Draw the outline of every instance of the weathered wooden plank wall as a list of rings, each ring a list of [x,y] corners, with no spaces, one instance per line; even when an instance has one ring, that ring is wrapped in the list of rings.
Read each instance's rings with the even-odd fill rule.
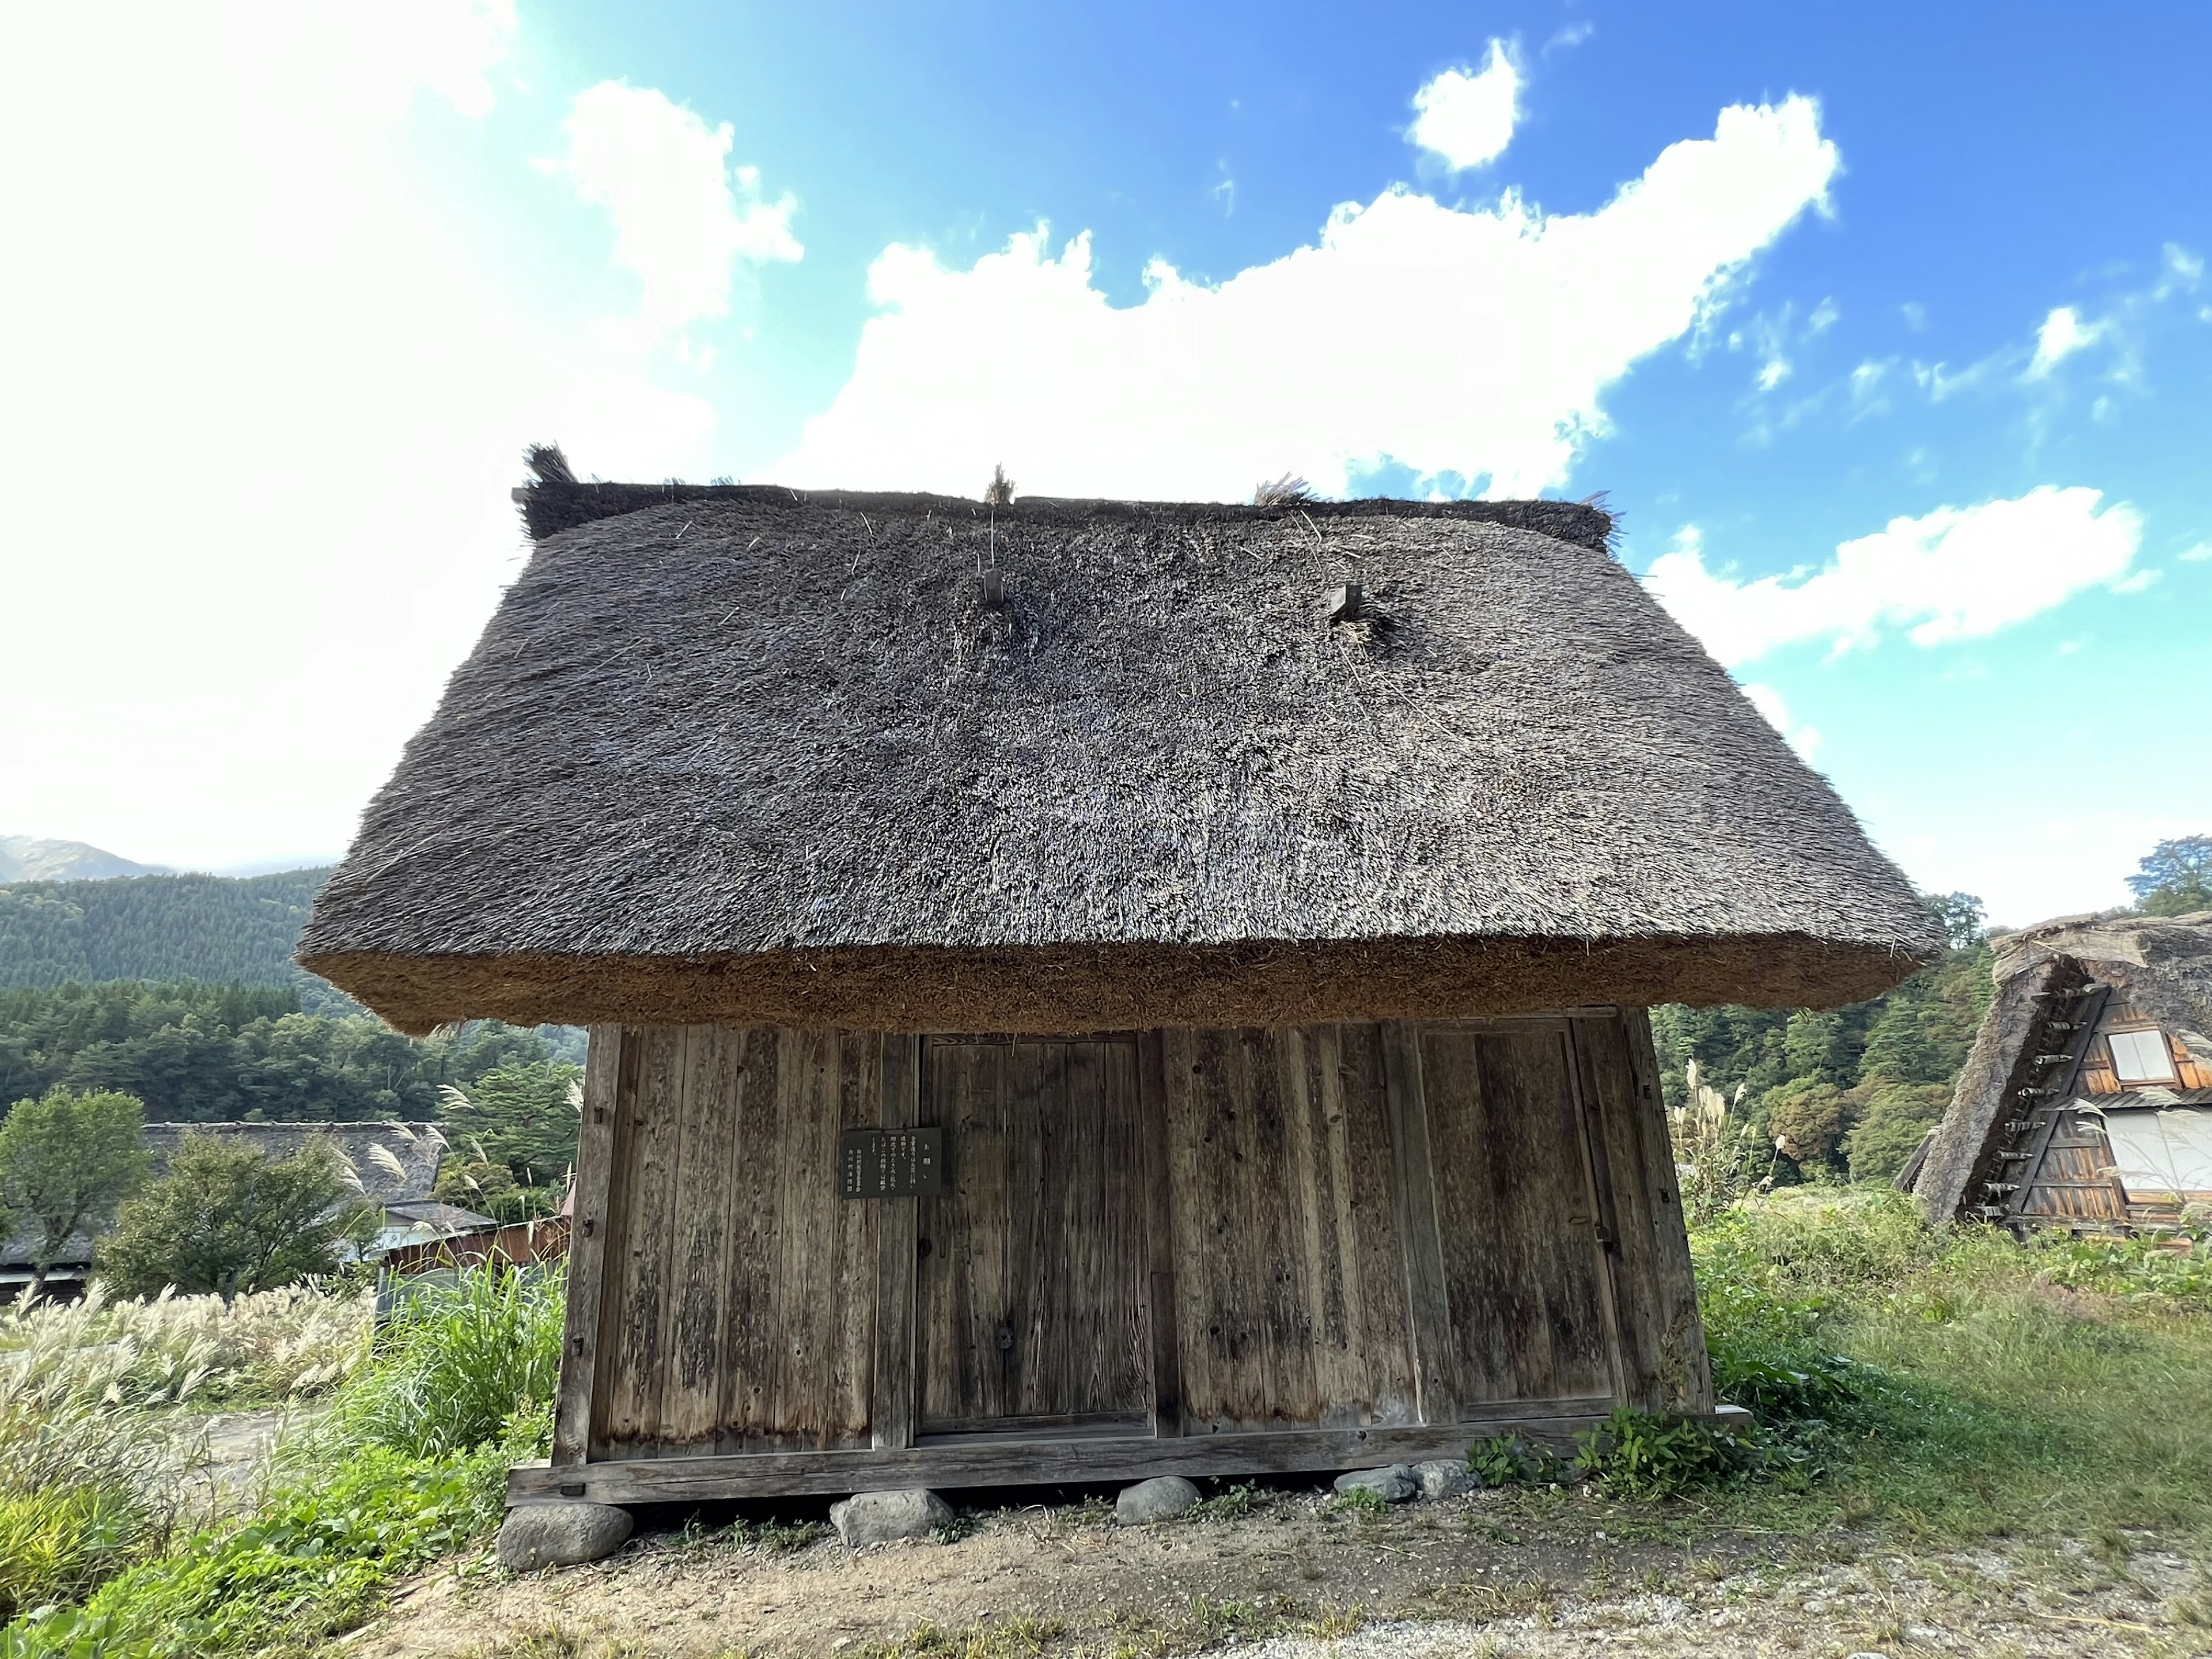
[[[917,1352],[921,1433],[949,1433],[1048,1422],[1146,1421],[1152,1395],[1139,1182],[1137,1046],[1133,1039],[1024,1040],[928,1040],[924,1047],[922,1113],[946,1131],[945,1191],[921,1205],[920,1233],[931,1245],[918,1267]]]
[[[1581,1412],[1613,1397],[1654,1409],[1711,1409],[1711,1392],[1647,1028],[1638,1015],[1587,1013],[1533,1019],[1047,1038],[927,1037],[699,1026],[595,1035],[589,1102],[608,1115],[586,1126],[579,1183],[605,1219],[579,1254],[560,1413],[562,1456],[598,1459],[932,1446],[975,1431],[1119,1432],[1161,1437],[1450,1425],[1558,1401]],[[945,1192],[936,1200],[842,1200],[834,1164],[842,1131],[917,1121],[945,1130]]]
[[[1322,1026],[1298,1030],[1168,1030],[1163,1037],[1185,1433],[1412,1422],[1417,1416],[1404,1257],[1396,1224],[1380,1036],[1376,1026]]]
[[[637,1056],[635,1084],[620,1098],[611,1158],[599,1352],[590,1443],[592,1457],[817,1449],[868,1445],[878,1255],[875,1206],[840,1201],[834,1168],[840,1133],[880,1123],[882,1039],[875,1035],[696,1025],[629,1032]]]

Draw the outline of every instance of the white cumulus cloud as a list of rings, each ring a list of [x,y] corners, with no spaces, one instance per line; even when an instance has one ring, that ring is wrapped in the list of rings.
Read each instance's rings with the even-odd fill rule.
[[[726,316],[735,264],[798,261],[804,252],[790,226],[798,204],[787,192],[772,202],[763,198],[757,168],[729,166],[734,131],[727,123],[714,127],[658,90],[607,81],[575,96],[566,125],[569,150],[560,164],[584,199],[605,209],[616,228],[615,259],[641,281],[641,319],[650,327],[672,331],[699,319]]]
[[[2095,343],[2106,331],[2105,324],[2086,323],[2072,307],[2059,307],[2051,311],[2039,329],[2033,354],[2024,377],[2031,380],[2046,378],[2060,362]]]
[[[2047,611],[2094,586],[2123,586],[2142,541],[2142,517],[2125,502],[2103,506],[2100,490],[2045,485],[2021,496],[1894,519],[1880,532],[1846,542],[1820,568],[1742,581],[1708,568],[1694,526],[1655,562],[1645,580],[1651,592],[1722,663],[1749,663],[1784,645],[1831,640],[1838,649],[1872,645],[1885,629],[1898,629],[1923,647],[1990,635]]]
[[[1479,72],[1456,67],[1440,73],[1418,89],[1412,101],[1417,116],[1407,136],[1414,145],[1436,155],[1454,170],[1467,170],[1492,161],[1507,148],[1516,126],[1521,78],[1502,41],[1492,40],[1484,67]]]
[[[1712,137],[1674,143],[1603,207],[1588,215],[1547,215],[1510,193],[1492,207],[1461,210],[1402,189],[1334,211],[1317,243],[1207,287],[1156,260],[1142,303],[1116,308],[1093,283],[1087,234],[1055,248],[1042,226],[964,270],[948,269],[925,248],[892,246],[872,266],[868,291],[880,312],[865,325],[852,378],[772,476],[795,484],[926,488],[972,494],[995,461],[1037,493],[1234,500],[1288,469],[1337,492],[1357,473],[1396,461],[1438,486],[1522,495],[1563,482],[1584,442],[1606,428],[1601,393],[1639,359],[1684,334],[1718,303],[1731,276],[1824,194],[1839,161],[1809,99],[1723,110]]]

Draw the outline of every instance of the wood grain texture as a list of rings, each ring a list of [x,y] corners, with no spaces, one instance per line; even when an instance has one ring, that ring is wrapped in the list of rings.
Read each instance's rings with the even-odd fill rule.
[[[1419,1416],[1424,1424],[1455,1421],[1460,1413],[1449,1302],[1441,1244],[1433,1158],[1425,1098],[1419,1028],[1406,1022],[1385,1022],[1379,1027],[1393,1161],[1395,1207],[1404,1265]]]
[[[1698,1305],[1695,1279],[1661,1091],[1659,1069],[1647,1010],[1633,1008],[1623,1010],[1623,1027],[1635,1087],[1644,1189],[1649,1198],[1648,1213],[1652,1259],[1649,1303],[1640,1310],[1657,1333],[1657,1360],[1667,1409],[1706,1414],[1715,1410],[1710,1361]]]
[[[1151,1358],[1150,1426],[1155,1437],[1173,1438],[1182,1433],[1182,1389],[1172,1189],[1169,1163],[1164,1033],[1155,1030],[1143,1033],[1137,1041],[1138,1147],[1140,1171],[1147,1343]]]
[[[625,1461],[592,1465],[580,1471],[526,1464],[512,1470],[507,1488],[509,1504],[553,1501],[581,1476],[590,1501],[609,1504],[675,1503],[922,1486],[943,1488],[1138,1480],[1162,1474],[1195,1476],[1330,1471],[1434,1457],[1458,1458],[1474,1437],[1505,1431],[1561,1443],[1602,1420],[1612,1402],[1608,1399],[1501,1402],[1457,1424],[1156,1438],[1147,1435],[1018,1441],[973,1439],[908,1449]],[[1744,1413],[1727,1408],[1712,1419],[1723,1426],[1737,1426]]]
[[[638,1049],[637,1084],[627,1096],[619,1135],[623,1149],[610,1240],[605,1340],[602,1344],[601,1395],[591,1455],[595,1458],[622,1446],[629,1455],[651,1455],[658,1449],[664,1345],[673,1236],[672,1207],[675,1168],[681,1138],[683,1027],[640,1030],[630,1038]]]
[[[916,1346],[921,1383],[919,1433],[944,1432],[1009,1419],[1147,1416],[1152,1404],[1140,1238],[1136,1044],[1129,1038],[1005,1042],[928,1038],[923,1048],[924,1119],[946,1128],[946,1190],[921,1204],[920,1229],[933,1248],[920,1261]]]
[[[1564,1021],[1424,1026],[1420,1034],[1421,1068],[1448,1298],[1455,1395],[1460,1401],[1612,1394],[1615,1375],[1603,1303],[1607,1293]]]
[[[917,1289],[918,1199],[903,1198],[879,1200],[875,1353],[871,1413],[871,1445],[880,1449],[911,1447],[915,1435],[918,1382],[915,1367],[915,1302]],[[914,1127],[920,1122],[920,1038],[901,1035],[884,1037],[882,1050],[882,1124],[886,1129]]]
[[[1686,1396],[1682,1379],[1669,1376],[1662,1320],[1655,1316],[1662,1304],[1654,1243],[1655,1208],[1640,1125],[1642,1111],[1625,1024],[1617,1012],[1600,1018],[1579,1017],[1570,1026],[1602,1231],[1610,1269],[1622,1401],[1638,1409],[1654,1412],[1680,1410]]]
[[[1411,1422],[1417,1410],[1404,1273],[1398,1234],[1381,1043],[1372,1026],[1303,1030],[1172,1030],[1162,1034],[1184,1433],[1207,1434]]]
[[[624,1031],[619,1025],[599,1025],[590,1030],[584,1081],[584,1107],[579,1131],[573,1223],[567,1265],[567,1292],[552,1457],[556,1467],[581,1463],[588,1453],[608,1237],[609,1185],[617,1152],[623,1072]]]
[[[635,1085],[625,1091],[610,1185],[605,1322],[590,1441],[592,1459],[866,1445],[871,1437],[879,1257],[874,1205],[844,1204],[836,1194],[836,1146],[843,1129],[877,1126],[881,1097],[880,1042],[874,1036],[704,1025],[633,1032]]]

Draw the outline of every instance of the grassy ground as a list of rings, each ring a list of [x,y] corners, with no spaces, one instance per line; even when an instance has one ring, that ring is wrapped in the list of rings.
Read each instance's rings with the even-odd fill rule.
[[[883,1650],[898,1659],[1069,1650],[1081,1621],[997,1620],[951,1582],[984,1559],[1060,1584],[1082,1560],[1116,1645],[1157,1655],[1287,1631],[1341,1632],[1387,1617],[1522,1619],[1629,1574],[1674,1583],[1676,1560],[1734,1562],[1736,1577],[1856,1553],[1995,1551],[1984,1561],[2067,1562],[2124,1590],[2131,1559],[2202,1563],[2212,1545],[2212,1279],[2204,1246],[2049,1243],[2023,1248],[2003,1236],[1929,1235],[1893,1194],[1810,1188],[1739,1207],[1699,1227],[1693,1241],[1718,1386],[1763,1425],[1747,1449],[1662,1424],[1626,1422],[1588,1453],[1593,1480],[1519,1447],[1479,1449],[1491,1475],[1522,1478],[1461,1514],[1373,1516],[1307,1497],[1225,1488],[1176,1536],[1205,1541],[1187,1579],[1174,1540],[1120,1538],[1091,1510],[1008,1511],[951,1549],[915,1557],[913,1595],[880,1603],[902,1630]],[[884,1581],[873,1559],[857,1591],[802,1519],[653,1540],[594,1572],[505,1588],[483,1557],[505,1464],[542,1446],[558,1336],[558,1285],[475,1274],[386,1332],[365,1361],[303,1311],[299,1346],[266,1345],[270,1377],[325,1349],[336,1360],[324,1417],[279,1462],[266,1499],[246,1522],[194,1527],[133,1484],[134,1445],[159,1412],[100,1406],[57,1378],[122,1376],[116,1399],[169,1399],[192,1369],[158,1357],[118,1366],[117,1322],[186,1328],[206,1316],[107,1314],[76,1358],[55,1338],[0,1376],[0,1562],[15,1562],[15,1621],[0,1632],[0,1659],[307,1653],[376,1613],[394,1584],[441,1560],[463,1571],[410,1579],[412,1607],[432,1583],[511,1619],[488,1639],[503,1653],[560,1653],[573,1639],[525,1607],[605,1583],[612,1607],[658,1607],[689,1593],[684,1572],[708,1571],[735,1626],[777,1644],[776,1606],[809,1620],[809,1594],[837,1608]],[[1468,1577],[1471,1547],[1522,1563],[1512,1582]],[[672,1588],[640,1595],[622,1575],[666,1571]],[[1687,1583],[1654,1595],[1685,1603],[1706,1591]],[[2106,1606],[2034,1617],[2112,1620]],[[2186,1593],[2160,1591],[2171,1610],[2198,1606]]]

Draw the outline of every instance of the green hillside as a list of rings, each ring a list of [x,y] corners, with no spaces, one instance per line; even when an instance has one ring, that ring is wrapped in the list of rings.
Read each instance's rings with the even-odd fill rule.
[[[22,882],[0,887],[0,989],[118,980],[193,980],[259,986],[300,986],[310,1007],[337,994],[295,969],[290,957],[314,898],[331,871],[318,867],[243,879],[203,875],[155,875],[106,880]]]

